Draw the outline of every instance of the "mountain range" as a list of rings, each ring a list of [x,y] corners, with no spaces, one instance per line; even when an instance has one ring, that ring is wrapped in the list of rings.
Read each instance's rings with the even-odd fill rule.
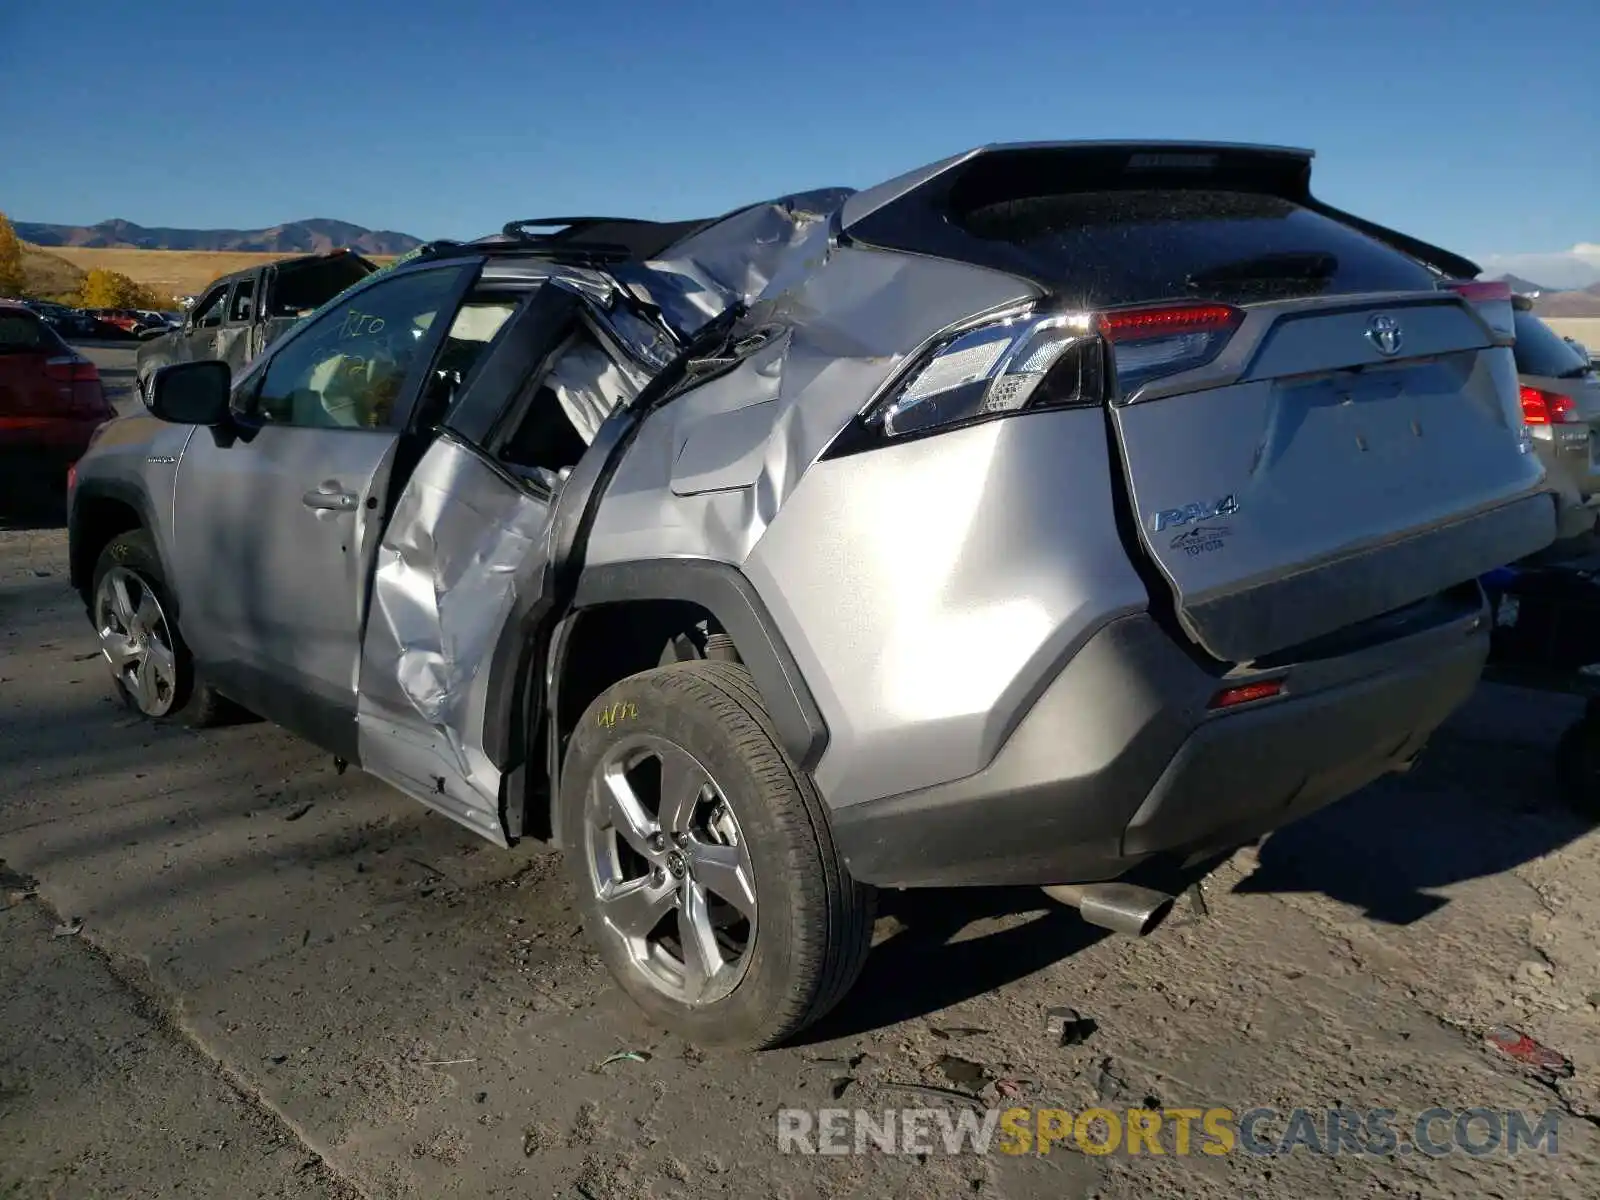
[[[1513,274],[1500,276],[1509,284],[1515,293],[1538,293],[1533,310],[1542,317],[1570,318],[1579,317],[1600,317],[1600,283],[1595,283],[1581,289],[1552,289]]]
[[[201,230],[143,226],[116,218],[89,227],[16,221],[12,225],[21,240],[43,247],[124,248],[158,250],[311,253],[346,247],[368,255],[400,255],[422,244],[419,238],[393,231],[375,231],[347,222],[324,218],[312,218],[254,230]]]

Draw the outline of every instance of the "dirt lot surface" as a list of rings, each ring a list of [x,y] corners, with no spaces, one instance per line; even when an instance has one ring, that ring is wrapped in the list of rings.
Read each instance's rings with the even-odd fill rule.
[[[883,896],[877,949],[854,996],[803,1044],[757,1056],[701,1052],[648,1026],[610,984],[580,935],[555,858],[534,845],[503,852],[279,731],[257,723],[201,733],[140,722],[113,705],[81,607],[67,587],[64,533],[44,519],[0,531],[0,1002],[0,1196],[759,1197],[1594,1197],[1600,1177],[1600,836],[1552,800],[1551,748],[1575,710],[1570,702],[1488,687],[1447,727],[1421,765],[1236,856],[1207,886],[1208,917],[1189,904],[1144,941],[1102,936],[1030,890]],[[1424,1109],[1483,1107],[1559,1113],[1557,1154],[1197,1154],[1086,1155],[1070,1139],[1049,1154],[779,1154],[778,1109],[966,1107],[954,1092],[1000,1107],[1394,1109],[1403,1141]],[[1569,1059],[1574,1072],[1533,1070],[1486,1045],[1486,1030],[1509,1024]],[[1061,1005],[1085,1018],[1086,1041],[1065,1047],[1046,1028],[1048,1010]]]

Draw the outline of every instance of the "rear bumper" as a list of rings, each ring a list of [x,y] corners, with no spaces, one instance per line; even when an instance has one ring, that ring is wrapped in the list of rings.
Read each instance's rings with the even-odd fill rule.
[[[974,776],[920,791],[834,809],[834,836],[856,878],[880,886],[1026,885],[1112,879],[1157,856],[1191,858],[1235,847],[1321,807],[1410,762],[1430,735],[1474,689],[1489,649],[1486,609],[1477,599],[1438,600],[1420,608],[1401,635],[1250,676],[1283,676],[1283,695],[1220,713],[1207,712],[1208,701],[1224,683],[1187,656],[1145,615],[1110,623],[1070,660],[1015,729],[992,763]]]
[[[9,464],[24,464],[33,456],[43,456],[63,463],[73,461],[85,452],[96,430],[116,414],[110,414],[94,417],[22,417],[0,418],[0,456]]]

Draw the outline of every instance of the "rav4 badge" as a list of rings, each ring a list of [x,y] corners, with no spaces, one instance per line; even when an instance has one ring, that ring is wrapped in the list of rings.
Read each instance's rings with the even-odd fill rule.
[[[1238,503],[1234,494],[1229,494],[1211,504],[1190,503],[1181,507],[1160,510],[1153,515],[1153,531],[1159,533],[1166,529],[1221,516],[1231,516],[1238,511]]]

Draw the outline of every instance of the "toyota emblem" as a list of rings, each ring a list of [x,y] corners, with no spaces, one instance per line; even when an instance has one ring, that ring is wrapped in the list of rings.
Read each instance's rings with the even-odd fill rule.
[[[1400,350],[1403,339],[1402,331],[1399,322],[1388,314],[1377,314],[1370,319],[1365,335],[1372,343],[1379,353],[1385,356],[1393,356]]]

